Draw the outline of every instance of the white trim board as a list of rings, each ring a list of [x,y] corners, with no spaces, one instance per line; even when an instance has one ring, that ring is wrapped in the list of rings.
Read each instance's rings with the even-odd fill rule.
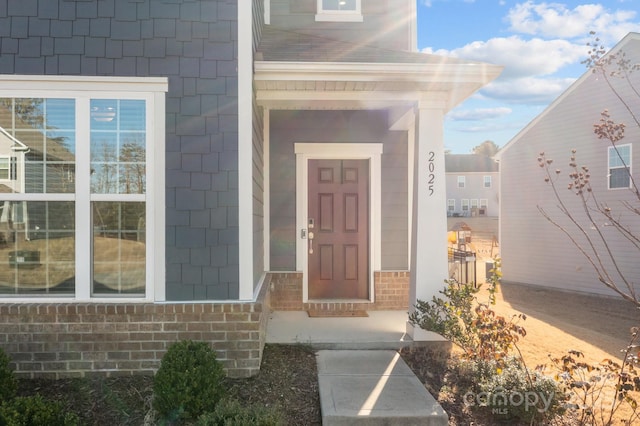
[[[369,160],[370,165],[369,232],[369,301],[374,303],[374,271],[380,270],[381,266],[381,158],[383,151],[383,143],[295,143],[296,167],[296,269],[303,272],[303,303],[309,302],[308,289],[308,269],[307,240],[300,237],[301,230],[307,229],[308,207],[308,160],[313,159],[362,159]]]

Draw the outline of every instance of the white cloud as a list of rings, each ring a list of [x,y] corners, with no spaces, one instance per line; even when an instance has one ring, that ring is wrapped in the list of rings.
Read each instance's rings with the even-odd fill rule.
[[[509,30],[515,33],[532,35],[547,38],[587,39],[590,31],[595,31],[600,38],[609,44],[621,39],[623,35],[631,31],[638,31],[640,27],[640,22],[633,22],[636,16],[636,11],[630,10],[618,10],[612,11],[608,10],[601,4],[584,4],[576,6],[572,9],[561,3],[538,3],[531,0],[518,4],[510,9],[505,19],[510,25]]]
[[[465,109],[455,109],[447,114],[447,118],[454,121],[469,121],[493,119],[505,116],[512,112],[512,108],[502,107],[497,107],[495,108],[487,108]]]
[[[490,60],[504,66],[503,78],[509,78],[534,75],[547,75],[555,73],[562,67],[580,61],[586,54],[586,49],[584,45],[577,45],[565,40],[544,40],[537,38],[530,40],[524,40],[516,36],[506,38],[494,38],[484,42],[475,42],[460,49],[456,49],[456,55],[476,60],[486,61]]]
[[[516,35],[506,38],[493,38],[487,41],[476,41],[451,51],[441,50],[426,52],[436,54],[492,63],[504,66],[504,70],[500,78],[507,79],[528,76],[540,76],[553,74],[566,65],[574,64],[586,56],[587,50],[585,44],[575,44],[565,40],[544,40],[537,38],[530,40],[525,40]]]
[[[494,99],[513,104],[547,104],[553,101],[569,87],[576,80],[572,78],[547,78],[523,77],[521,78],[500,81],[496,80],[482,89],[483,96]]]

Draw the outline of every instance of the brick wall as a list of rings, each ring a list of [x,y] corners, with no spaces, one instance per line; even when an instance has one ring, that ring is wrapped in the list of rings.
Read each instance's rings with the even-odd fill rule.
[[[11,357],[16,376],[54,378],[96,375],[112,376],[154,373],[171,342],[185,339],[210,342],[230,377],[250,377],[259,371],[265,339],[268,314],[268,293],[266,284],[258,301],[253,303],[172,303],[168,304],[134,303],[85,304],[71,303],[41,304],[0,304],[0,347]]]
[[[273,310],[299,310],[318,309],[341,310],[366,309],[373,310],[408,310],[410,272],[404,271],[376,271],[374,275],[375,303],[332,302],[314,303],[302,303],[302,273],[296,272],[279,272],[270,274],[270,305]]]

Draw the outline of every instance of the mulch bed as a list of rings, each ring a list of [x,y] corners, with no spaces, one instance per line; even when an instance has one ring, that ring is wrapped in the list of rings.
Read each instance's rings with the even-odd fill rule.
[[[284,416],[285,425],[321,425],[320,407],[315,354],[309,347],[303,346],[266,345],[260,373],[255,377],[247,379],[226,379],[228,395],[241,401],[245,404],[253,403],[279,407]],[[19,379],[18,396],[25,396],[39,394],[46,398],[60,402],[65,408],[78,414],[83,425],[105,426],[144,425],[150,411],[153,392],[153,377],[143,375],[110,378],[98,377],[93,378],[52,380],[46,379]]]

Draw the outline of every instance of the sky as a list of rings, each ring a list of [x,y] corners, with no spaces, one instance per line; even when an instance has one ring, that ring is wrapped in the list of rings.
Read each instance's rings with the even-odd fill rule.
[[[424,52],[501,65],[505,68],[498,78],[448,113],[445,120],[444,141],[446,149],[457,154],[471,153],[473,148],[489,139],[501,147],[507,143],[588,69],[581,63],[587,56],[589,42],[598,37],[605,48],[610,49],[630,31],[640,32],[640,0],[562,1],[554,2],[494,0],[418,0],[418,49]]]

